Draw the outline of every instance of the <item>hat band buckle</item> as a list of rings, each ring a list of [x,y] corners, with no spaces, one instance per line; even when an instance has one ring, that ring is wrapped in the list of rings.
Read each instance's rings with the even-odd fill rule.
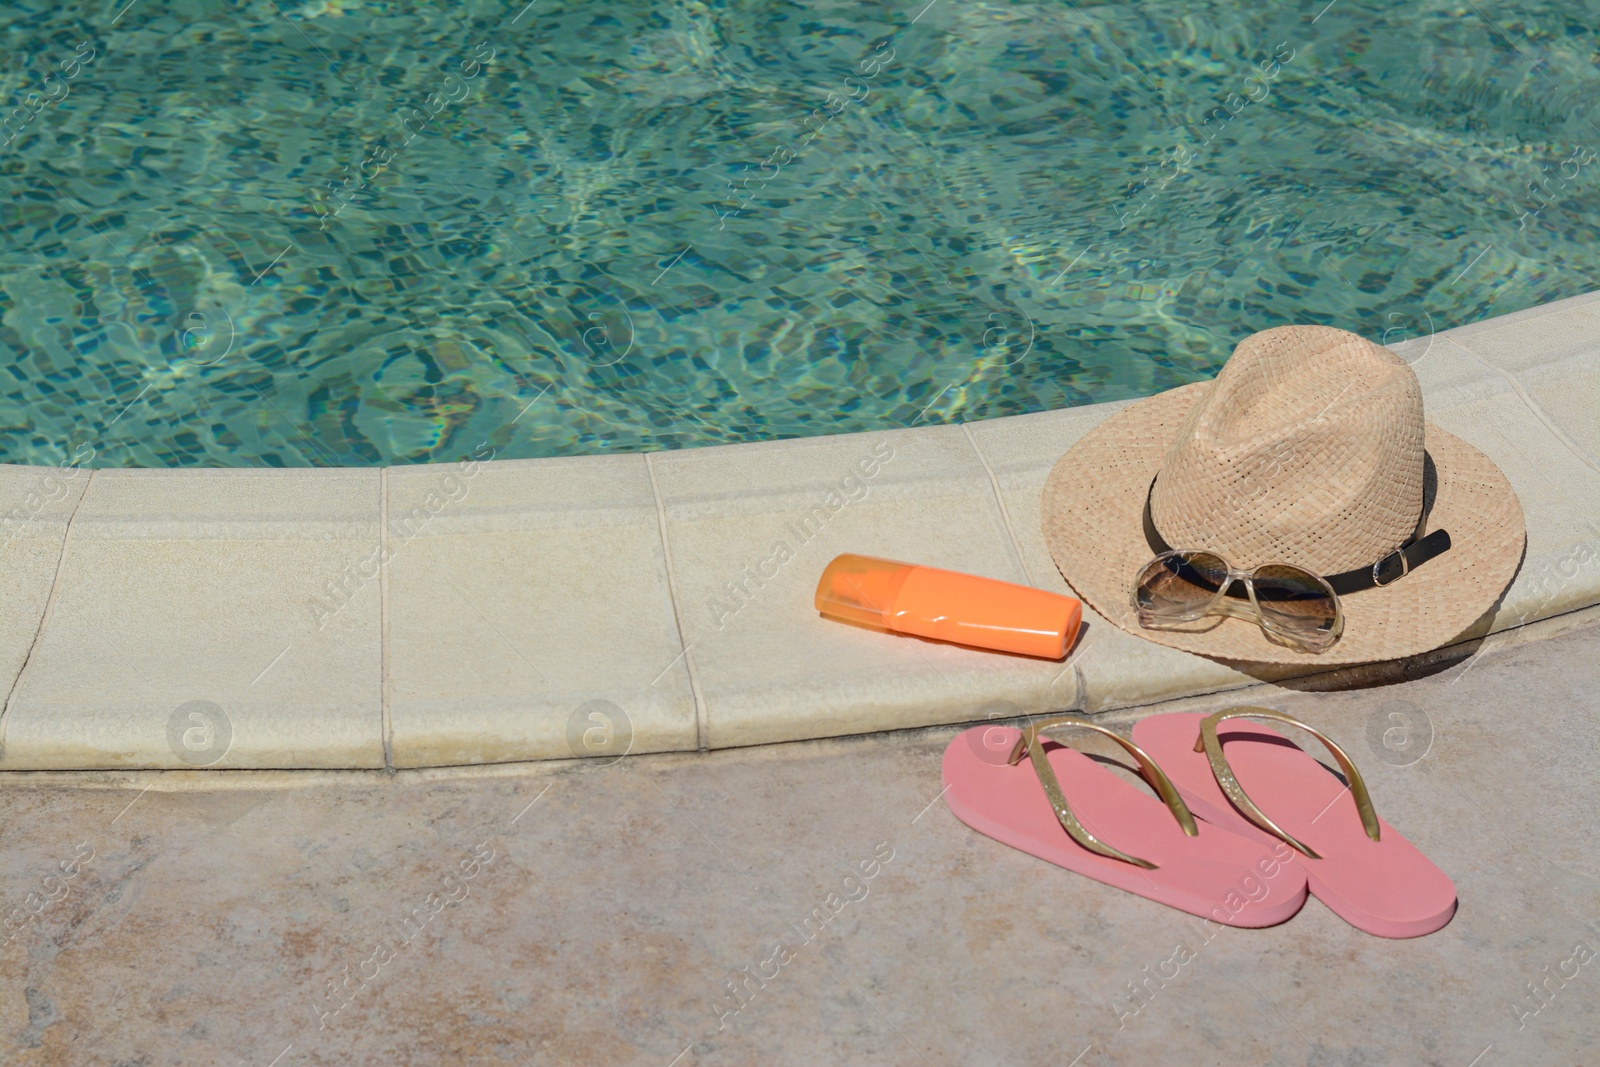
[[[1410,563],[1403,546],[1372,565],[1372,587],[1381,588],[1395,581],[1409,573]],[[1395,566],[1398,561],[1398,573],[1393,573]]]

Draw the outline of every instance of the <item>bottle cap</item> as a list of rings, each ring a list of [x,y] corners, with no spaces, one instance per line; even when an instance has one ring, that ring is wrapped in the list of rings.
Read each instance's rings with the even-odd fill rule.
[[[841,554],[826,567],[819,581],[815,597],[815,607],[821,613],[841,620],[882,629],[891,629],[891,618],[901,587],[915,565],[852,554]]]

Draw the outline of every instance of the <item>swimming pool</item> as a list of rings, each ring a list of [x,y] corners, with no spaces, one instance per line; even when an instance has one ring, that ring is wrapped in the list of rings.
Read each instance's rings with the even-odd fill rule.
[[[149,0],[63,4],[22,0],[0,14],[8,65],[0,94],[0,461],[105,466],[357,466],[453,459],[490,447],[499,458],[633,451],[976,419],[1141,395],[1211,375],[1245,333],[1290,321],[1328,323],[1392,342],[1600,287],[1594,3],[1204,3],[744,2],[571,0],[397,4],[382,0]]]

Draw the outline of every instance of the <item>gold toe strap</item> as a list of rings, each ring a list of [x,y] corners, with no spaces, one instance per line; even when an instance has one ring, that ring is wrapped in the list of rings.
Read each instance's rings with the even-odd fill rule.
[[[1094,853],[1127,862],[1146,869],[1157,869],[1156,864],[1129,855],[1099,840],[1085,828],[1071,811],[1052,767],[1038,739],[1040,732],[1060,726],[1070,725],[1092,730],[1118,743],[1133,756],[1140,766],[1142,775],[1171,810],[1186,835],[1193,837],[1199,835],[1194,818],[1167,777],[1147,754],[1133,742],[1097,724],[1072,716],[1063,716],[1032,723],[1023,731],[1008,758],[1008,764],[1017,765],[1026,751],[1060,825],[1075,842]]]
[[[1297,727],[1317,738],[1334,757],[1344,774],[1367,836],[1374,841],[1380,840],[1379,822],[1363,779],[1348,756],[1336,743],[1314,728],[1284,713],[1262,707],[1240,706],[1216,712],[1202,720],[1194,751],[1206,753],[1212,771],[1220,787],[1234,806],[1254,824],[1312,859],[1321,859],[1320,855],[1275,824],[1244,792],[1226,759],[1217,732],[1218,725],[1225,720],[1237,718],[1269,719]]]

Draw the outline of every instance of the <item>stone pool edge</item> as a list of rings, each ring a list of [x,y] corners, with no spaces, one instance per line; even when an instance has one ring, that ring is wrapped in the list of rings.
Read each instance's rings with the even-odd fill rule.
[[[809,605],[814,576],[834,553],[856,551],[910,559],[1068,592],[1038,534],[1037,493],[1056,457],[1121,403],[969,423],[658,453],[343,470],[69,470],[0,466],[0,594],[9,609],[0,618],[0,770],[427,768],[727,747],[938,725],[1068,708],[1098,713],[1261,684],[1262,678],[1124,634],[1090,615],[1084,640],[1065,664],[1044,663],[877,635],[820,620]],[[1600,292],[1394,345],[1422,379],[1428,418],[1487,452],[1509,475],[1528,515],[1528,557],[1486,631],[1503,633],[1600,604],[1600,402]],[[1362,684],[1428,669],[1441,655],[1323,675],[1318,685]]]

